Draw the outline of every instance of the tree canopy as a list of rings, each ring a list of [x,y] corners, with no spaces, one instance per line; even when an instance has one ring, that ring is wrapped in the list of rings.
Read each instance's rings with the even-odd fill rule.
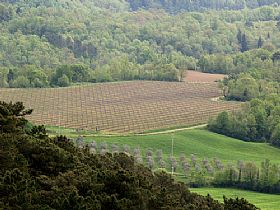
[[[273,79],[279,67],[278,56],[280,31],[278,25],[280,14],[280,8],[276,5],[279,1],[257,1],[253,0],[241,1],[215,1],[183,1],[136,1],[132,0],[126,1],[113,0],[99,1],[68,1],[58,1],[54,0],[42,1],[35,0],[27,1],[2,1],[0,7],[1,27],[0,44],[0,87],[36,87],[65,86],[78,82],[100,82],[143,79],[148,80],[181,81],[180,72],[187,69],[198,70],[213,73],[236,73],[253,71],[266,75]],[[74,75],[67,74],[68,69],[75,71]]]

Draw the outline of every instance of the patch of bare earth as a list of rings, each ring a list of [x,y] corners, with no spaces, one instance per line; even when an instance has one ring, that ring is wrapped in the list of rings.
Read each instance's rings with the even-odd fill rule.
[[[99,84],[66,88],[32,89],[0,89],[0,101],[22,101],[27,108],[33,108],[35,112],[28,118],[33,122],[37,124],[41,124],[61,126],[71,128],[80,128],[92,130],[98,129],[105,132],[118,133],[140,132],[150,130],[180,126],[189,126],[207,123],[209,117],[215,116],[220,112],[226,110],[234,110],[239,108],[239,103],[219,101],[214,101],[210,99],[220,96],[221,92],[216,83],[199,83],[177,82],[137,81],[130,82]]]
[[[186,71],[184,79],[185,82],[209,82],[209,83],[218,81],[223,79],[226,75],[221,74],[217,74],[203,73],[202,72],[187,70],[189,71]]]

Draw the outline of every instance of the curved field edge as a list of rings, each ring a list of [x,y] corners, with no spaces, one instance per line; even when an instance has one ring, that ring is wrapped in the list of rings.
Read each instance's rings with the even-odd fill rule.
[[[111,144],[122,145],[128,145],[131,149],[139,147],[143,151],[149,149],[154,151],[161,149],[166,158],[170,156],[171,152],[171,139],[174,138],[174,156],[177,157],[184,153],[187,157],[194,153],[199,158],[204,158],[206,157],[211,159],[215,157],[219,158],[225,163],[230,162],[234,163],[239,160],[248,161],[253,161],[259,164],[264,160],[267,159],[274,163],[280,163],[279,154],[280,150],[265,143],[261,143],[245,142],[201,129],[195,129],[193,130],[188,130],[176,132],[172,134],[171,133],[155,135],[151,135],[137,136],[133,135],[129,136],[103,136],[85,137],[86,142],[96,141],[98,143],[106,142],[110,146]]]
[[[224,195],[229,198],[234,198],[238,197],[240,198],[242,197],[246,199],[250,202],[252,203],[263,210],[279,210],[280,202],[280,195],[276,195],[260,193],[243,190],[224,188],[190,188],[191,191],[199,194],[204,195],[210,194],[213,198],[218,200],[222,202],[223,200],[223,195]]]

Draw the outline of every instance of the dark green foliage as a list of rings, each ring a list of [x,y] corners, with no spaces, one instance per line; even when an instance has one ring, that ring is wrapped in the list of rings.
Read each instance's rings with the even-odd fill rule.
[[[249,203],[244,199],[243,198],[239,199],[240,198],[232,199],[227,199],[225,196],[224,199],[225,209],[232,210],[236,210],[238,209],[243,210],[247,210],[252,209],[256,210],[259,208],[257,208],[253,205]]]
[[[32,109],[25,110],[25,108],[21,102],[18,102],[14,104],[12,103],[0,102],[0,133],[14,133],[22,131],[26,126],[27,124],[27,120],[25,120],[24,116],[29,115],[32,113]]]
[[[249,51],[247,50],[249,50],[248,45],[247,39],[245,34],[243,34],[241,40],[241,50],[240,48],[241,52]]]
[[[81,149],[76,148],[67,138],[62,136],[54,138],[45,137],[42,139],[27,133],[23,132],[13,133],[0,133],[0,190],[1,194],[0,199],[0,208],[7,209],[89,209],[97,210],[118,209],[122,210],[127,209],[176,209],[219,210],[231,209],[230,205],[239,205],[241,210],[248,206],[247,201],[229,201],[229,207],[225,207],[221,204],[211,198],[210,196],[204,197],[190,192],[183,183],[177,183],[167,174],[162,172],[154,174],[147,168],[142,165],[137,164],[132,157],[122,153],[107,154],[101,155],[94,155],[90,153],[88,147]],[[11,114],[2,115],[4,119],[9,118],[14,113],[13,119],[17,122],[17,116],[21,116],[25,114],[24,110],[20,103],[17,105],[9,104],[5,109],[12,110]],[[32,134],[37,134],[44,131],[41,126],[32,130]],[[255,209],[254,205],[250,205],[248,209]]]
[[[263,45],[263,40],[261,36],[260,36],[258,40],[258,48],[261,48]]]

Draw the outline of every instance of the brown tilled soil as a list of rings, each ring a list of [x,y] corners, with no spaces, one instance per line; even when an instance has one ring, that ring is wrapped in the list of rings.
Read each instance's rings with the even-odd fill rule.
[[[221,80],[227,75],[220,74],[216,74],[202,73],[202,72],[187,70],[185,76],[184,81],[189,82],[215,82],[219,80]]]
[[[210,117],[215,116],[221,111],[239,109],[239,103],[216,101],[210,100],[221,95],[216,83],[159,82],[153,81],[134,81],[129,82],[98,84],[83,86],[65,88],[47,89],[0,89],[0,101],[23,101],[27,108],[33,108],[34,112],[29,118],[33,123],[61,126],[71,128],[80,128],[94,130],[98,127],[102,131],[117,133],[139,132],[156,129],[167,128],[178,126],[188,126],[206,123]]]

